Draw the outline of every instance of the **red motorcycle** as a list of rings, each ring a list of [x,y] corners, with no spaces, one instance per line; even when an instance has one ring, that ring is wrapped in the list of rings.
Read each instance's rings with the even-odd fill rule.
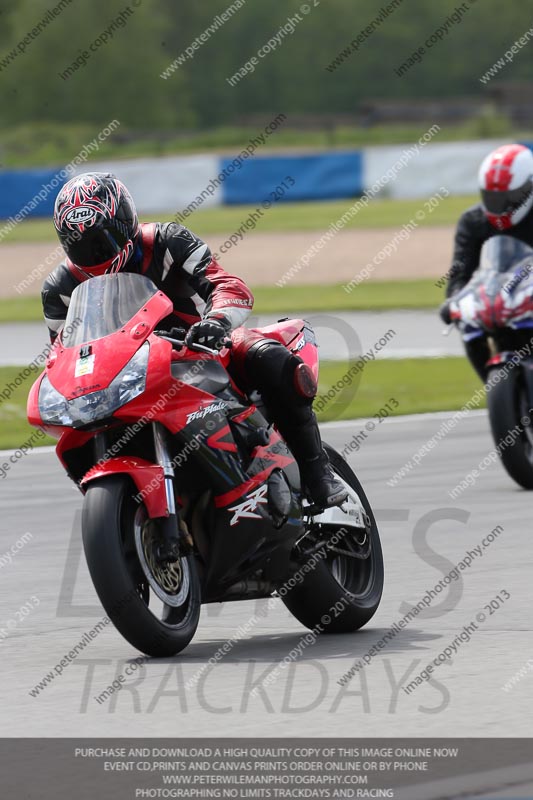
[[[227,371],[231,341],[220,352],[200,346],[187,347],[178,329],[156,330],[172,312],[172,302],[145,276],[121,273],[89,279],[74,290],[63,332],[58,336],[43,374],[32,387],[28,401],[28,421],[58,439],[56,451],[63,466],[84,494],[82,532],[84,549],[92,581],[105,610],[117,629],[132,645],[147,654],[160,657],[178,653],[192,640],[198,624],[201,603],[271,597],[276,592],[296,618],[308,628],[334,633],[355,631],[369,621],[379,605],[383,584],[383,563],[378,531],[372,510],[357,478],[339,454],[328,448],[333,468],[350,493],[343,506],[323,511],[308,505],[301,490],[298,466],[258,398],[249,399],[236,387]],[[266,336],[277,339],[298,354],[318,374],[318,356],[313,334],[305,321],[293,320],[263,329]]]

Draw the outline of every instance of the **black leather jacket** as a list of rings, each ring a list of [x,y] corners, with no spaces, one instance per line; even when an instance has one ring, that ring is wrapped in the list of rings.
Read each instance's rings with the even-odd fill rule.
[[[462,214],[459,220],[456,231],[452,266],[448,274],[448,282],[446,292],[446,297],[450,297],[466,285],[479,265],[480,252],[485,241],[493,236],[506,235],[515,237],[533,247],[533,209],[515,226],[506,230],[499,231],[489,222],[484,213],[480,202]]]
[[[125,272],[138,272],[146,275],[173,301],[175,318],[169,321],[169,326],[174,325],[188,327],[200,319],[213,314],[224,315],[233,329],[243,324],[253,305],[253,295],[241,279],[226,272],[214,259],[208,246],[188,229],[176,223],[141,223],[141,234],[134,253],[124,268]],[[42,300],[45,319],[53,341],[63,324],[72,292],[87,276],[67,259],[52,271],[45,281],[42,290]]]

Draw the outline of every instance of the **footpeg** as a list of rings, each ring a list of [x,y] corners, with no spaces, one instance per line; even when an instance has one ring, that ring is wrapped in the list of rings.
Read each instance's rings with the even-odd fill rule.
[[[319,504],[315,502],[312,503],[308,506],[304,506],[304,513],[307,515],[314,516],[328,511],[332,509],[338,509],[342,510],[346,514],[350,513],[347,509],[349,499],[347,495],[345,498],[339,500],[338,502],[330,504]]]
[[[316,504],[311,504],[311,505],[303,507],[303,511],[306,516],[315,516],[321,514],[325,511],[324,507]]]

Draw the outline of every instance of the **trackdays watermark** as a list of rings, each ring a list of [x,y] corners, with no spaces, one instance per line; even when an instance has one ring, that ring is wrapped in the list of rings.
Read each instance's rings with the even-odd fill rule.
[[[452,655],[455,655],[462,646],[470,642],[474,635],[486,621],[488,617],[496,613],[506,601],[510,599],[511,595],[506,589],[502,589],[498,594],[485,604],[477,613],[475,618],[465,625],[460,633],[420,672],[410,683],[403,687],[403,691],[408,695],[425,681],[429,679],[435,669],[451,659]]]
[[[46,676],[28,692],[30,696],[35,697],[39,696],[56,677],[61,676],[66,668],[75,661],[83,650],[111,623],[112,617],[120,613],[137,594],[137,587],[134,587],[119,600],[114,605],[110,610],[110,613],[99,620],[89,631],[85,631],[83,635],[67,654],[66,652],[55,666],[52,672],[48,672]]]
[[[267,603],[263,605],[224,642],[215,653],[186,683],[186,688],[189,689],[197,683],[203,673],[212,665],[219,663],[233,648],[239,641],[248,636],[255,626],[268,615],[268,613],[278,605],[279,599],[284,597],[294,588],[302,585],[306,576],[316,568],[326,558],[328,551],[328,546],[323,546],[314,553],[295,571],[292,576],[276,590],[276,595],[268,599]],[[329,547],[333,546],[346,535],[346,529],[342,528],[329,538],[328,543]]]
[[[278,680],[283,670],[291,663],[300,657],[305,649],[316,642],[319,634],[323,633],[327,626],[345,610],[349,605],[349,600],[343,596],[336,603],[329,607],[327,612],[322,615],[319,622],[306,634],[301,637],[299,641],[287,654],[272,671],[267,674],[261,684],[261,687],[270,686]],[[260,692],[260,687],[256,686],[252,692],[252,696],[256,696]]]
[[[14,612],[0,627],[0,643],[4,641],[20,624],[24,622],[31,612],[40,605],[40,599],[33,594],[25,603],[21,605],[19,609]]]
[[[249,636],[251,632],[279,601],[294,588],[302,584],[306,575],[313,571],[324,559],[327,555],[328,547],[323,546],[301,565],[295,573],[282,585],[277,589],[276,596],[270,598],[264,606],[244,623],[224,642],[201,668],[186,681],[185,689],[189,690],[198,684],[203,675],[210,667],[219,663],[227,656],[238,642]],[[146,656],[139,656],[120,673],[113,680],[101,693],[93,698],[100,705],[109,699],[126,685],[126,678],[135,673],[150,658]],[[346,529],[342,528],[330,538],[328,543],[330,547],[335,544],[346,535]],[[323,630],[324,626],[331,622],[331,617],[324,613],[316,630]],[[335,603],[335,608],[328,611],[335,617],[341,612]]]
[[[147,715],[158,714],[172,703],[177,714],[195,716],[200,709],[213,717],[214,721],[228,714],[270,714],[311,715],[319,708],[331,718],[340,711],[368,715],[378,709],[388,716],[398,713],[402,702],[410,702],[401,692],[402,687],[422,663],[422,659],[414,658],[399,671],[391,659],[384,657],[369,679],[364,672],[358,675],[359,681],[355,686],[338,686],[319,658],[306,658],[305,652],[303,658],[290,662],[276,685],[264,687],[263,682],[272,669],[272,663],[264,668],[253,659],[236,658],[229,667],[230,673],[224,672],[224,665],[212,665],[203,673],[192,693],[186,690],[188,668],[186,660],[174,659],[166,665],[143,656],[128,660],[114,660],[107,658],[78,658],[72,668],[84,670],[78,713],[85,714],[143,713]],[[424,703],[417,706],[419,713],[433,715],[444,712],[450,705],[451,695],[444,681],[432,676],[428,682],[432,692]],[[105,682],[109,687],[116,686],[106,704],[94,703],[95,682],[101,685]],[[321,649],[325,658],[332,644],[319,639],[312,650]],[[229,685],[221,694],[221,686],[229,673],[238,676],[238,683]],[[120,680],[127,668],[134,679],[130,681]],[[300,688],[304,682],[306,686],[306,697],[302,698]]]
[[[0,569],[13,563],[13,558],[25,547],[27,543],[33,540],[33,536],[30,532],[26,532],[6,551],[2,554],[0,554]]]
[[[430,589],[426,590],[420,600],[412,605],[407,604],[407,610],[400,619],[391,624],[387,632],[367,650],[361,658],[354,662],[351,668],[341,676],[337,683],[343,685],[349,682],[355,674],[361,671],[398,635],[409,625],[411,621],[421,614],[432,605],[433,601],[445,588],[462,581],[461,573],[469,569],[476,559],[483,557],[484,553],[490,546],[504,531],[503,526],[498,525],[482,538],[481,543],[466,551],[458,562],[452,566],[436,584]],[[452,611],[449,605],[447,611]]]

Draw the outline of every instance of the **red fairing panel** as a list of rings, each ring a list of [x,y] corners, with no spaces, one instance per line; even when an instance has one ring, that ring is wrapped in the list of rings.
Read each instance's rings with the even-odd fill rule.
[[[69,400],[97,390],[108,388],[110,383],[124,367],[152,332],[154,326],[173,309],[171,302],[162,292],[158,292],[149,301],[123,328],[104,338],[93,341],[91,345],[95,360],[98,361],[98,368],[93,371],[98,374],[99,381],[95,383],[94,372],[76,377],[76,363],[79,357],[79,347],[66,348],[57,340],[47,364],[47,375],[54,388],[65,396]]]
[[[260,471],[253,475],[241,485],[234,488],[221,495],[215,496],[214,500],[216,508],[222,508],[243,497],[259,487],[265,482],[275,468],[283,469],[294,462],[294,458],[290,455],[285,455],[281,453],[271,452],[272,445],[282,440],[280,436],[276,431],[272,431],[271,440],[269,444],[265,446],[259,446],[254,450],[253,455],[254,460],[263,461],[270,461],[271,463]]]
[[[315,342],[307,339],[306,330],[310,331],[304,320],[288,320],[264,327],[249,329],[240,327],[232,333],[233,347],[231,351],[231,359],[238,369],[244,369],[244,362],[247,352],[253,344],[266,338],[275,340],[286,346],[289,350],[300,357],[312,370],[315,380],[318,381],[319,367],[318,349]]]
[[[163,468],[141,458],[133,457],[123,457],[121,458],[112,458],[101,464],[95,466],[89,470],[81,481],[81,485],[85,488],[87,484],[97,479],[111,475],[126,474],[132,478],[138,491],[141,495],[150,518],[167,517],[169,513],[166,497],[164,474]]]

